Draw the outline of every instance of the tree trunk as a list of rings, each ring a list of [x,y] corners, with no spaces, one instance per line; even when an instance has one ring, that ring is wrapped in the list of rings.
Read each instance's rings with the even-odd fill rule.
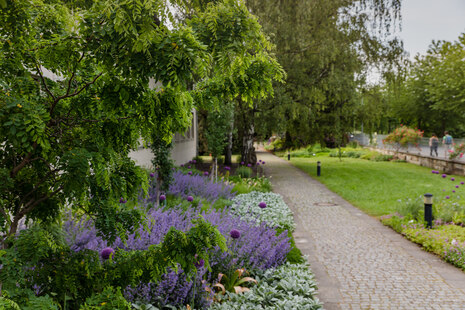
[[[233,137],[233,132],[234,122],[234,118],[232,118],[231,121],[231,129],[228,134],[228,143],[225,150],[225,156],[224,165],[231,166],[232,162],[232,155]]]
[[[249,124],[249,128],[244,133],[243,139],[243,144],[241,158],[243,162],[247,165],[248,164],[255,164],[257,159],[254,146],[253,147],[254,137],[254,133],[255,133],[253,124]]]

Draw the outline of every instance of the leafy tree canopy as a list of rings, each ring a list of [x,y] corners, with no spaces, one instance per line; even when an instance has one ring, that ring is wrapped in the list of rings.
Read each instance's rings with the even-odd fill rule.
[[[115,226],[120,232],[129,229],[140,219],[140,214],[118,201],[137,197],[146,181],[146,174],[128,158],[129,151],[137,146],[140,137],[149,142],[156,131],[168,144],[174,131],[185,129],[190,123],[191,111],[194,106],[209,107],[221,98],[233,98],[240,93],[246,98],[264,97],[272,91],[272,82],[283,77],[283,70],[268,51],[270,47],[258,23],[241,2],[229,0],[208,4],[204,10],[184,22],[177,22],[169,8],[188,9],[184,0],[165,1],[119,0],[114,1],[8,0],[0,5],[0,145],[0,178],[0,227],[9,235],[16,233],[20,220],[26,217],[45,220],[56,218],[63,206],[69,205],[95,217],[97,225],[105,236],[114,237]],[[153,87],[153,81],[159,81],[160,87]]]

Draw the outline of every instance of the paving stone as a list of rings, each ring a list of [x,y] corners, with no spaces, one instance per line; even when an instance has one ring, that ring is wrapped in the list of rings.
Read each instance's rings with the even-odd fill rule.
[[[326,285],[319,287],[319,298],[332,309],[432,309],[465,309],[465,273],[454,267],[438,260],[435,256],[425,252],[390,229],[383,226],[378,220],[363,213],[321,184],[287,162],[268,153],[262,151],[258,157],[266,162],[265,169],[267,175],[271,175],[274,191],[281,194],[293,212],[297,224],[295,238],[306,241],[296,245],[308,256],[310,264],[319,267],[314,270],[316,280]]]

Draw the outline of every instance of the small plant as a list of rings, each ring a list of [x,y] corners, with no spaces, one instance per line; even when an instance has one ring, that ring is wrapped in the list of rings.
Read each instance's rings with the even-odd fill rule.
[[[220,290],[216,294],[225,295],[226,291],[235,293],[237,294],[245,292],[250,290],[249,288],[241,285],[253,283],[257,284],[258,282],[254,279],[250,277],[244,277],[245,274],[248,274],[246,270],[242,268],[243,269],[238,269],[233,272],[231,276],[227,276],[226,274],[220,273],[218,276],[218,283],[212,287],[216,288]]]
[[[240,166],[236,171],[236,175],[240,176],[242,178],[250,178],[252,175],[252,169],[248,167],[244,166]]]
[[[454,159],[458,157],[461,158],[464,156],[465,150],[465,144],[463,143],[462,142],[459,146],[455,145],[454,146],[454,151],[449,154],[449,158],[452,159]]]

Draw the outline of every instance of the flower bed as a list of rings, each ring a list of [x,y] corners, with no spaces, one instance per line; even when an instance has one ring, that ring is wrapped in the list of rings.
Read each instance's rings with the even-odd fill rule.
[[[310,310],[317,309],[321,309],[321,304],[315,296],[316,292],[316,283],[313,276],[307,264],[290,264],[288,263],[277,268],[268,270],[258,277],[258,285],[254,287],[249,291],[242,294],[228,294],[229,300],[222,303],[213,304],[210,309],[216,310],[229,309],[265,309],[269,310],[294,309],[306,309]]]
[[[69,214],[62,228],[47,228],[36,226],[21,232],[16,246],[0,254],[0,263],[5,277],[12,273],[22,274],[23,280],[14,283],[11,276],[4,283],[4,296],[12,298],[22,306],[34,306],[52,309],[63,305],[62,297],[66,296],[67,309],[78,309],[85,303],[95,309],[110,309],[115,306],[124,309],[146,307],[153,309],[169,308],[183,308],[187,305],[199,309],[208,308],[214,300],[220,300],[215,285],[223,285],[222,281],[239,270],[244,270],[259,281],[250,298],[248,294],[238,295],[227,293],[232,298],[222,306],[237,304],[233,308],[242,308],[245,297],[251,305],[270,295],[280,300],[277,304],[284,307],[292,303],[304,307],[320,305],[315,297],[315,284],[307,265],[283,265],[291,251],[294,262],[299,254],[287,229],[293,230],[295,226],[291,213],[278,194],[253,192],[235,197],[231,191],[232,187],[225,184],[212,182],[204,176],[175,173],[174,182],[165,198],[183,200],[183,205],[155,208],[149,199],[141,199],[136,207],[145,213],[147,221],[134,231],[111,242],[100,236],[91,219]],[[234,202],[233,207],[216,208],[204,208],[219,200],[232,198]],[[200,207],[197,201],[207,201],[206,206]],[[0,299],[0,307],[9,301]],[[241,284],[241,289],[246,290],[249,285]],[[160,257],[166,247],[168,252]],[[214,302],[213,307],[221,306]]]

